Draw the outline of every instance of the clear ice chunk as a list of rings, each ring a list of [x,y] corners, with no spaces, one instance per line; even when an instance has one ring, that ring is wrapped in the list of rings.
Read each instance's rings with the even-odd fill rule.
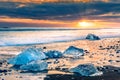
[[[60,58],[64,55],[59,51],[55,50],[51,50],[45,53],[48,58]]]
[[[76,67],[70,69],[69,71],[71,72],[80,74],[82,76],[95,76],[103,74],[101,73],[103,72],[99,72],[96,67],[95,68],[93,64],[81,64]]]
[[[101,39],[97,36],[93,34],[88,34],[86,38],[86,39],[91,40],[99,40]]]
[[[70,46],[69,48],[64,51],[64,55],[67,56],[75,57],[79,57],[83,55],[84,55],[84,50],[73,46]]]
[[[44,61],[40,60],[36,61],[33,61],[25,65],[20,66],[21,71],[22,70],[33,71],[42,71],[47,69],[48,67],[48,63]]]
[[[45,59],[46,57],[44,53],[43,53],[41,49],[33,48],[29,48],[22,51],[22,52],[13,58],[9,59],[8,62],[9,63],[15,65],[23,65],[28,63],[32,61]]]

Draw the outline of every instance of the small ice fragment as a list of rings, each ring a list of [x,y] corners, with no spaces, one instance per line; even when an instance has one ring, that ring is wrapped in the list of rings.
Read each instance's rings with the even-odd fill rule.
[[[86,39],[91,40],[99,40],[101,39],[97,36],[93,34],[88,34],[86,38]]]
[[[64,51],[64,55],[67,56],[71,55],[71,56],[75,57],[79,57],[83,55],[84,55],[84,50],[73,46],[70,46],[69,48]]]
[[[51,50],[45,53],[45,55],[49,58],[61,58],[62,57],[62,53],[59,51],[55,50]]]
[[[13,58],[10,59],[9,58],[8,63],[15,65],[23,65],[28,63],[32,61],[45,59],[46,57],[44,53],[39,49],[35,48],[30,48],[26,49],[22,52]]]
[[[78,73],[82,76],[92,76],[101,75],[102,73],[103,72],[99,72],[96,67],[95,68],[93,64],[81,64],[76,67],[70,69],[69,71],[74,73]]]
[[[21,71],[22,70],[33,71],[42,71],[47,69],[48,67],[48,63],[44,61],[40,60],[36,61],[33,61],[25,65],[20,66]]]

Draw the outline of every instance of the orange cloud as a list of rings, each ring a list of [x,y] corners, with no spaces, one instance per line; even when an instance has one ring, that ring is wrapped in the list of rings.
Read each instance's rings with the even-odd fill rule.
[[[8,23],[17,24],[15,23],[26,24],[33,25],[33,27],[37,26],[41,27],[45,27],[43,26],[48,27],[61,27],[76,28],[115,28],[115,27],[119,28],[120,23],[116,22],[109,22],[101,20],[81,20],[71,21],[73,22],[69,21],[71,22],[66,21],[62,21],[52,20],[40,20],[26,19],[17,18],[13,18],[5,17],[7,18],[3,17],[5,18],[1,17],[0,20],[0,22]],[[88,26],[84,27],[80,25],[77,25],[82,22],[94,24],[92,26]]]
[[[34,19],[8,18],[8,17],[5,18],[5,17],[0,19],[0,22],[4,22],[5,23],[6,22],[6,23],[20,23],[20,24],[32,24],[33,25],[34,24],[34,26],[38,26],[39,25],[41,28],[42,26],[55,27],[56,26],[56,27],[72,27],[75,26],[75,22],[68,22],[67,21],[66,22],[65,21],[63,22],[63,21],[56,21],[56,20],[33,20]],[[41,26],[41,25],[43,25]]]
[[[58,23],[58,21],[54,21],[46,20],[37,20],[27,19],[15,18],[2,18],[4,19],[0,19],[1,22],[13,22],[26,23],[42,23],[47,24],[45,23],[54,24]],[[63,24],[65,22],[60,22],[59,20],[59,24]]]

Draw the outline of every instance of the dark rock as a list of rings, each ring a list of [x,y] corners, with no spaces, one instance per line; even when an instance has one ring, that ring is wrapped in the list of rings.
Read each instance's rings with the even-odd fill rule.
[[[56,60],[55,59],[54,64],[58,64],[59,62],[60,61]]]
[[[60,71],[62,69],[59,67],[55,67],[55,71],[56,70]]]
[[[104,46],[99,46],[101,48]]]
[[[12,70],[8,70],[8,72],[12,72]]]
[[[114,56],[114,54],[109,54],[109,56]]]
[[[7,72],[7,70],[0,70],[0,73],[5,72]]]
[[[43,49],[47,49],[47,47],[43,47]]]
[[[109,63],[110,61],[110,63],[114,61],[112,60],[108,60]]]
[[[4,73],[4,75],[7,75],[7,73]]]
[[[105,68],[101,71],[108,72],[118,72],[119,74],[120,68],[119,67],[109,66],[105,66],[102,68]]]
[[[119,58],[120,56],[115,56]]]
[[[89,58],[93,58],[92,54],[91,56],[90,54]]]
[[[51,64],[53,62],[48,62],[46,63]]]
[[[0,62],[0,65],[2,65],[2,62]]]
[[[97,67],[98,70],[101,71],[103,70],[103,67]]]
[[[21,75],[19,78],[23,78]]]
[[[91,40],[99,40],[101,39],[97,36],[93,34],[88,34],[86,38],[86,39]]]
[[[114,72],[119,72],[119,70],[115,69]]]
[[[120,53],[120,50],[117,50],[116,53]]]
[[[65,72],[68,72],[68,68],[62,68],[61,70]]]
[[[84,50],[85,53],[91,53],[87,50]]]
[[[120,43],[120,41],[117,42]]]
[[[116,62],[120,62],[120,60],[116,60]]]

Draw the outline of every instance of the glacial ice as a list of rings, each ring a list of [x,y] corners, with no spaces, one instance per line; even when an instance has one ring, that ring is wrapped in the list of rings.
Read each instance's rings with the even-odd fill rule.
[[[79,57],[83,55],[84,54],[84,50],[73,46],[70,46],[69,48],[64,51],[64,54],[67,56],[71,55],[69,56]]]
[[[45,53],[45,55],[49,58],[61,58],[62,57],[62,53],[59,51],[55,50],[51,50]]]
[[[101,39],[97,36],[93,34],[88,34],[86,38],[86,39],[91,40],[99,40]]]
[[[23,65],[28,63],[32,61],[41,60],[46,58],[45,54],[43,53],[41,49],[33,48],[29,48],[22,51],[22,52],[13,58],[9,59],[8,62],[9,63],[15,65]]]
[[[33,71],[42,71],[47,69],[48,67],[48,63],[44,61],[40,60],[36,61],[33,61],[29,63],[28,63],[25,65],[20,66],[21,71],[22,70]]]
[[[103,72],[99,72],[96,67],[95,68],[93,64],[81,64],[76,67],[70,69],[69,71],[71,72],[80,74],[82,76],[95,76],[103,74],[101,73]]]

